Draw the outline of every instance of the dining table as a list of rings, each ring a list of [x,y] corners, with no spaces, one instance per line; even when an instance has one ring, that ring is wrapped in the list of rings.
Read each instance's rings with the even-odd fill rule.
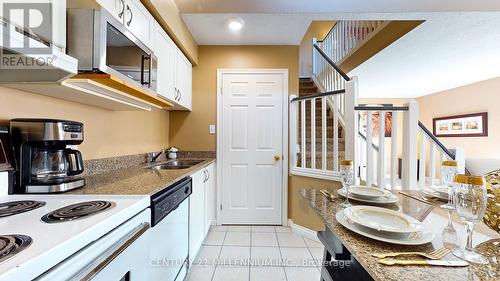
[[[369,238],[345,228],[336,219],[336,214],[344,198],[339,196],[335,187],[327,190],[334,196],[325,196],[320,189],[310,188],[304,188],[299,191],[301,198],[307,202],[324,223],[325,229],[318,232],[318,238],[325,247],[321,272],[321,280],[363,280],[432,281],[444,280],[449,281],[500,280],[500,234],[481,222],[477,223],[474,228],[473,241],[476,251],[486,257],[490,261],[486,265],[469,263],[466,267],[451,267],[424,265],[385,265],[378,262],[379,258],[374,257],[371,253],[384,253],[414,251],[424,252],[428,253],[443,247],[442,233],[449,220],[448,211],[439,207],[443,202],[423,197],[419,191],[390,191],[399,197],[398,203],[376,205],[398,211],[410,216],[423,223],[424,229],[434,234],[432,241],[421,245],[403,245],[384,242]],[[464,247],[466,238],[464,224],[454,211],[451,216],[454,228],[457,230],[459,247]],[[451,261],[460,260],[450,253],[442,259]],[[352,205],[369,205],[355,200],[349,200]]]

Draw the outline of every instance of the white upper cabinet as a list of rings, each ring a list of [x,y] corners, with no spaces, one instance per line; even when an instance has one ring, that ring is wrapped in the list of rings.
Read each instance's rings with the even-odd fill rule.
[[[153,41],[151,37],[152,31],[154,27],[154,19],[149,13],[139,0],[129,0],[125,2],[126,6],[125,10],[124,19],[124,23],[127,28],[143,43],[151,49]]]
[[[154,27],[155,20],[149,13],[139,0],[97,0],[97,2],[113,16],[125,25],[127,29],[145,45],[152,49],[152,31]]]
[[[176,100],[179,105],[178,109],[182,109],[191,110],[192,96],[192,66],[190,62],[179,49],[177,52],[177,57],[176,86],[177,98]]]
[[[177,48],[175,44],[168,36],[162,28],[158,25],[157,25],[154,32],[155,52],[158,60],[158,64],[157,75],[158,79],[157,90],[158,94],[164,98],[174,101],[176,96],[175,86],[176,80],[176,72],[175,74],[176,66]]]
[[[98,3],[108,12],[114,17],[118,20],[123,23],[123,20],[125,12],[126,7],[125,0],[97,0]]]

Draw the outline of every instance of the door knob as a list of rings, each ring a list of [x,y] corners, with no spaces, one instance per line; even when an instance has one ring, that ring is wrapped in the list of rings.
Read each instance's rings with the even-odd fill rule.
[[[274,158],[275,161],[279,161],[281,159],[280,155],[275,155]]]

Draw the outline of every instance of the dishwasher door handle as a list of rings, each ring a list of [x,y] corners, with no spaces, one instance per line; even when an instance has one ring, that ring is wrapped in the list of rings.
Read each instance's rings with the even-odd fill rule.
[[[150,227],[150,223],[143,223],[138,226],[125,237],[122,241],[115,249],[112,253],[108,255],[105,259],[98,263],[91,270],[87,271],[84,275],[80,280],[87,281],[92,279],[104,269],[108,265],[112,262],[124,251],[145,233]]]

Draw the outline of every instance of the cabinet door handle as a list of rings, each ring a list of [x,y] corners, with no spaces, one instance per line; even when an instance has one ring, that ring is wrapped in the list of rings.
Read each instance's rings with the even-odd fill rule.
[[[133,13],[128,4],[127,7],[127,12],[128,10],[130,14],[130,18],[128,22],[127,21],[127,26],[130,26],[133,19]]]
[[[122,6],[121,10],[118,15],[119,18],[121,19],[123,17],[125,10],[125,4],[124,0],[120,0],[121,6]]]

